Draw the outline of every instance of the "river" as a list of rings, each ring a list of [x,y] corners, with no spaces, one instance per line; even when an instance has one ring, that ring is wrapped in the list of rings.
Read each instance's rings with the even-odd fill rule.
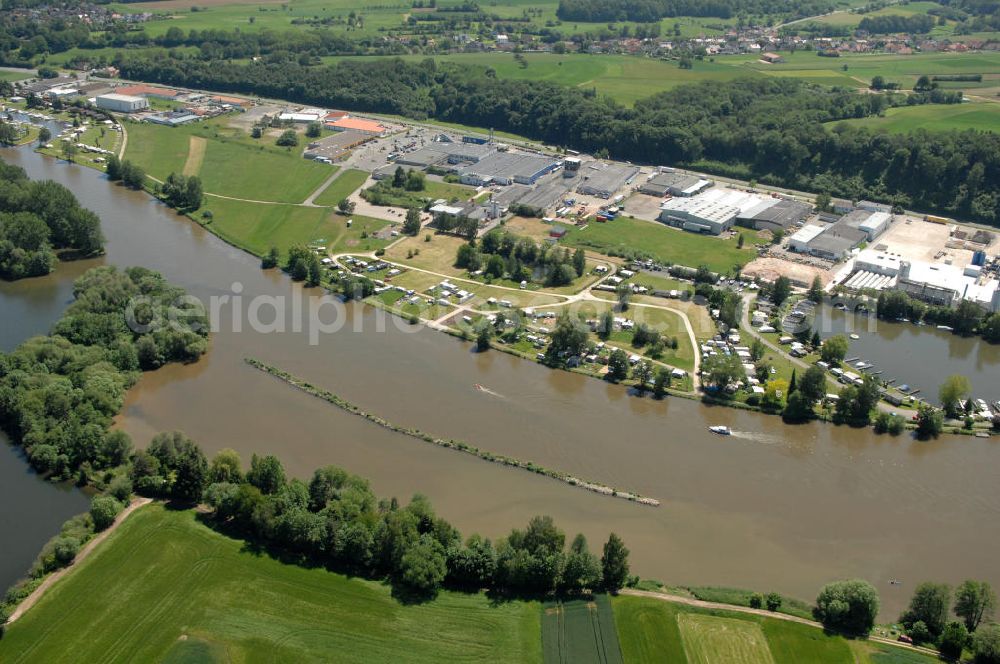
[[[349,306],[346,329],[310,344],[306,332],[233,332],[232,316],[225,310],[208,355],[195,365],[168,367],[145,375],[129,395],[118,424],[142,446],[157,431],[182,429],[211,453],[226,446],[238,449],[247,464],[251,453],[278,453],[291,473],[305,477],[318,465],[335,463],[371,479],[377,493],[405,498],[418,491],[429,496],[440,513],[467,534],[477,531],[495,539],[539,513],[551,514],[570,535],[583,531],[597,550],[611,529],[625,537],[635,573],[673,583],[743,586],[811,599],[823,582],[857,575],[871,580],[882,594],[885,618],[894,617],[917,581],[928,579],[957,582],[969,575],[1000,585],[1000,530],[990,526],[1000,514],[996,442],[972,438],[949,438],[923,443],[818,423],[789,427],[776,418],[674,398],[660,402],[629,396],[623,388],[494,352],[472,354],[470,345],[431,330],[392,324],[370,307]],[[278,272],[261,272],[257,261],[143,195],[110,184],[95,172],[21,150],[4,152],[5,158],[26,168],[32,177],[61,181],[102,218],[109,243],[104,263],[153,267],[200,298],[229,293],[238,281],[245,301],[255,295],[288,296],[299,290]],[[244,365],[245,356],[253,356],[312,381],[389,420],[658,498],[664,505],[653,509],[589,493],[540,476],[491,464],[381,429]],[[19,282],[0,291],[0,312],[38,319],[18,324],[27,332],[45,330],[68,299],[64,283],[83,265],[62,266],[48,283]],[[708,424],[727,424],[737,432],[731,438],[709,434]],[[17,503],[0,503],[0,511],[20,520]],[[66,495],[50,489],[44,502],[62,505]]]

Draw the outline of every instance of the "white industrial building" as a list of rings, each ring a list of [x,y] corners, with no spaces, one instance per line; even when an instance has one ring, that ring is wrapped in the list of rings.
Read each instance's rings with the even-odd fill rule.
[[[801,253],[809,253],[809,245],[812,241],[826,230],[825,226],[814,224],[807,224],[800,229],[789,238],[788,245],[790,250]]]
[[[1000,311],[1000,281],[983,276],[979,266],[971,265],[962,267],[940,263],[930,263],[919,261],[907,261],[897,254],[872,250],[863,250],[857,255],[851,275],[842,284],[852,291],[898,289],[917,299],[936,305],[954,307],[962,300],[970,300],[988,312]]]
[[[659,220],[669,225],[695,232],[713,234],[717,235],[732,228],[738,216],[759,206],[764,199],[756,195],[737,190],[721,189],[713,189],[689,198],[674,198],[662,203]]]
[[[95,97],[95,103],[98,108],[115,112],[130,113],[147,109],[149,107],[147,99],[143,97],[124,95],[113,93],[102,95]]]

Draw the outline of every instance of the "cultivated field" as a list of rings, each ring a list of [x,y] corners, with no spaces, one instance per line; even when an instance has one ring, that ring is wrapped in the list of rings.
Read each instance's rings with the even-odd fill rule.
[[[622,664],[622,654],[619,647],[613,611],[607,595],[597,595],[592,601],[582,600],[549,603],[544,606],[542,621],[542,639],[545,664]]]
[[[40,602],[9,628],[0,643],[0,659],[4,664],[78,662],[341,662],[542,661],[539,604],[521,601],[492,603],[485,596],[444,592],[435,601],[410,607],[397,603],[384,584],[348,578],[322,569],[288,565],[200,525],[193,511],[175,511],[154,504],[137,511],[99,549],[47,592]]]
[[[716,662],[726,662],[730,664],[775,664],[761,627],[751,621],[696,614],[680,614],[677,619],[688,660],[691,664],[712,664]]]
[[[626,662],[669,662],[673,664],[731,663],[736,664],[889,664],[931,664],[936,659],[916,652],[864,640],[848,640],[839,636],[827,634],[817,627],[761,616],[726,611],[708,610],[646,598],[619,596],[612,601],[623,656]]]
[[[629,217],[620,217],[605,223],[593,222],[584,228],[572,228],[560,242],[565,245],[590,249],[606,254],[618,252],[639,250],[664,263],[684,265],[694,267],[705,265],[715,272],[729,272],[735,264],[742,265],[750,261],[756,253],[751,242],[747,241],[743,249],[738,249],[736,240],[695,234],[671,228],[657,222],[639,220]]]

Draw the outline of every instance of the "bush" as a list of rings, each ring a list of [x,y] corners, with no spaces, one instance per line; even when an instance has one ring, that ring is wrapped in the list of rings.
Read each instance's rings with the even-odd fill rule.
[[[110,496],[100,495],[94,497],[91,504],[90,513],[94,523],[95,530],[100,531],[104,530],[112,524],[115,518],[122,510],[122,505],[114,498]]]
[[[72,563],[80,549],[80,541],[72,537],[60,537],[54,542],[53,551],[54,561],[58,567],[65,567]]]
[[[767,595],[766,600],[766,606],[769,611],[777,611],[781,607],[782,603],[782,597],[777,593],[772,592]]]
[[[953,621],[946,626],[942,632],[939,643],[939,647],[942,657],[948,660],[958,660],[961,656],[963,650],[969,639],[969,635],[965,625],[957,621]]]
[[[117,500],[124,504],[128,503],[131,498],[133,487],[131,480],[125,476],[118,476],[112,480],[108,488],[108,492]]]
[[[764,601],[764,596],[760,593],[753,593],[750,597],[749,601],[749,605],[751,608],[758,609],[762,608]]]

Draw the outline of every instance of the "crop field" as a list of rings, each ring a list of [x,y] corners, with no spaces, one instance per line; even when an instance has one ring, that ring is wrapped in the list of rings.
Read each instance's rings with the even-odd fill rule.
[[[883,644],[860,640],[849,640],[826,633],[817,627],[762,616],[725,611],[708,610],[641,597],[618,596],[612,602],[624,661],[648,661],[695,664],[723,662],[737,664],[851,664],[857,662],[865,664],[931,664],[935,659],[922,654]]]
[[[711,664],[715,662],[726,662],[730,664],[775,664],[761,627],[751,621],[696,614],[680,614],[677,619],[687,658],[691,664]]]
[[[743,249],[738,249],[736,240],[696,234],[670,228],[657,222],[651,222],[622,216],[605,223],[594,222],[583,228],[572,227],[561,241],[565,245],[590,249],[606,254],[638,248],[661,262],[696,267],[704,265],[717,272],[729,272],[735,264],[744,265],[754,257],[755,250],[749,241]]]
[[[607,595],[597,595],[592,601],[582,600],[549,603],[545,605],[542,617],[542,641],[545,664],[619,664],[623,661],[615,625],[615,618]]]
[[[991,74],[1000,74],[1000,53],[993,52],[973,53],[922,53],[910,55],[878,54],[845,55],[838,58],[819,57],[813,52],[799,51],[791,54],[782,52],[785,62],[776,64],[766,64],[750,56],[717,57],[715,62],[750,69],[774,76],[792,76],[798,78],[813,79],[819,77],[828,78],[828,84],[867,88],[873,76],[880,75],[891,81],[899,82],[904,89],[910,89],[921,75],[968,74],[983,74],[986,84]],[[959,83],[954,86],[964,90],[969,88],[968,84]]]
[[[356,169],[348,169],[339,175],[320,195],[315,201],[316,205],[335,206],[343,199],[347,197],[360,187],[368,178],[369,174],[364,171]]]
[[[393,662],[494,661],[542,662],[538,603],[518,601],[491,603],[485,595],[444,592],[435,601],[405,607],[394,600],[385,584],[349,578],[317,567],[308,568],[284,563],[203,526],[191,510],[180,511],[153,504],[136,512],[93,554],[52,587],[36,605],[8,629],[0,643],[0,661],[10,664],[33,662],[321,662]]]
[[[923,129],[931,131],[976,129],[995,132],[1000,131],[1000,104],[992,103],[970,103],[957,105],[927,105],[889,109],[883,117],[877,117],[842,121],[847,124],[863,126],[892,133],[908,132],[917,129]]]

